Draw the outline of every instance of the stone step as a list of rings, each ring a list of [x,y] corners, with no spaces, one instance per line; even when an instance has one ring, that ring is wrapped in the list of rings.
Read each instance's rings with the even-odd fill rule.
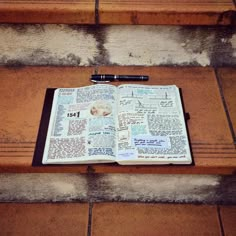
[[[223,68],[216,70],[210,67],[142,67],[128,66],[124,67],[114,66],[108,67],[12,67],[8,68],[4,67],[0,67],[1,88],[0,89],[0,110],[3,111],[0,117],[0,172],[56,172],[65,173],[69,172],[84,173],[119,173],[186,174],[198,173],[199,174],[230,174],[235,173],[236,165],[235,132],[235,95],[235,88],[236,69]],[[188,127],[195,166],[121,166],[114,164],[88,165],[56,166],[32,167],[32,161],[46,88],[51,87],[76,87],[90,85],[89,76],[94,73],[95,69],[100,73],[129,74],[146,74],[151,77],[147,84],[154,85],[174,84],[182,88],[184,101],[186,112],[189,112],[191,118],[188,122]],[[116,82],[115,85],[120,84]]]
[[[0,0],[0,23],[55,23],[78,24],[146,24],[183,25],[228,25],[235,24],[235,7],[234,0],[162,0],[122,0],[118,1],[114,0],[42,0]]]

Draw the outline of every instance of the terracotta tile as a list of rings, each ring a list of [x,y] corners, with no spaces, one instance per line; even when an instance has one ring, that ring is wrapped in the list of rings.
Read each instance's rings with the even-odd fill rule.
[[[220,211],[223,227],[225,236],[235,236],[236,234],[236,223],[235,225],[236,219],[236,206],[222,206],[220,207]]]
[[[233,23],[233,15],[234,5],[232,0],[211,0],[209,1],[201,0],[132,0],[100,0],[98,16],[100,24],[172,24],[179,25],[183,24],[190,25],[219,25],[227,25]],[[0,22],[6,23],[58,23],[81,24],[95,24],[95,0],[42,0],[44,1],[36,0],[7,0],[9,1],[0,0]]]
[[[223,68],[218,70],[220,79],[220,82],[222,87],[223,93],[227,107],[232,125],[233,127],[235,139],[236,140],[236,96],[236,68]]]
[[[225,14],[223,13],[234,9],[234,3],[230,0],[213,0],[209,1],[203,0],[118,0],[99,0],[99,15],[100,23],[105,24],[170,24],[181,25],[179,24],[192,25],[190,24],[198,25],[209,24],[207,25],[224,24],[228,24],[232,23],[230,18],[230,14]]]
[[[0,206],[0,235],[25,235],[23,236],[31,235],[69,235],[67,236],[76,235],[87,235],[88,209],[88,204],[54,204],[27,204],[5,203],[1,203]]]
[[[195,163],[195,167],[162,167],[152,166],[126,167],[114,165],[97,165],[92,167],[93,171],[101,173],[115,172],[136,173],[185,173],[230,174],[235,171],[236,161],[236,152],[226,115],[224,109],[214,71],[212,68],[192,67],[185,68],[155,67],[127,67],[112,66],[108,67],[99,67],[99,73],[129,74],[149,74],[150,80],[144,84],[154,85],[175,84],[182,88],[185,107],[191,118],[188,122],[189,131],[194,158]],[[9,69],[1,67],[0,70],[1,84],[0,91],[0,110],[4,111],[0,117],[0,170],[10,172],[87,172],[87,166],[68,166],[38,169],[31,167],[32,158],[41,114],[45,91],[46,87],[75,87],[84,86],[92,84],[89,79],[91,74],[95,71],[93,67],[76,67],[72,68],[64,67],[27,67],[19,69]]]
[[[8,171],[12,166],[15,172],[19,172],[24,171],[28,172],[31,166],[39,125],[46,88],[69,87],[77,87],[92,84],[90,81],[90,76],[94,71],[94,67],[29,67],[14,69],[8,69],[0,66],[1,87],[0,85],[0,110],[4,111],[0,117],[0,164],[3,168],[3,171]],[[86,166],[80,166],[79,168],[82,172],[86,172]],[[61,170],[50,168],[51,171],[61,172]],[[47,168],[37,170],[40,171],[46,171]]]
[[[90,76],[93,72],[93,68],[87,67],[72,68],[54,67],[27,67],[23,69],[8,69],[0,67],[1,86],[0,89],[0,110],[4,111],[0,117],[0,141],[4,143],[4,141],[17,143],[30,142],[35,142],[36,140],[42,109],[46,88],[69,87],[75,87],[88,85]]]
[[[44,1],[36,0],[23,0],[25,1],[17,0],[7,0],[9,1],[0,0],[0,16],[1,14],[0,22],[6,23],[62,23],[69,24],[67,23],[80,24],[95,24],[95,0],[74,0],[70,1],[66,0],[42,0]]]
[[[166,204],[139,204],[117,203],[97,203],[99,204],[94,204],[92,218],[92,236],[121,235],[149,235],[147,236],[156,235],[220,235],[220,228],[218,222],[217,210],[215,206],[178,205]]]

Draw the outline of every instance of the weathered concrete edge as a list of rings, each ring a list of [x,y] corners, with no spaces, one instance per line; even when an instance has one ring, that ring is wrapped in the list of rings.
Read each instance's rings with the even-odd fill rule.
[[[163,175],[141,174],[91,174],[87,175],[83,174],[0,174],[0,202],[24,202],[26,203],[39,202],[129,202],[160,203],[180,203],[213,204],[236,204],[236,176],[202,175]]]
[[[48,65],[55,66],[83,66],[104,65],[159,66],[232,66],[236,65],[236,26],[232,27],[222,26],[169,26],[147,25],[109,25],[105,26],[87,25],[43,24],[0,24],[0,65],[13,66],[19,66],[30,65],[35,66],[39,65],[44,66]]]

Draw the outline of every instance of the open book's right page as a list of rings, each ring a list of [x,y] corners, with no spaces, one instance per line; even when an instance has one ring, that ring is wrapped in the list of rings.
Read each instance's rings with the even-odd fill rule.
[[[191,154],[186,126],[179,88],[174,85],[166,86],[125,85],[120,85],[118,88],[118,117],[117,148],[118,152],[116,161],[120,164],[126,164],[135,165],[140,164],[144,165],[155,164],[191,164],[192,162]]]

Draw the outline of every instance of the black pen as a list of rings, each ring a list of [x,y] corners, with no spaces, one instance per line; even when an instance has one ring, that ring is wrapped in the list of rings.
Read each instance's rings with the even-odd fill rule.
[[[91,81],[96,83],[103,82],[123,81],[148,81],[149,77],[150,76],[144,75],[121,75],[103,74],[93,74],[91,77]]]

